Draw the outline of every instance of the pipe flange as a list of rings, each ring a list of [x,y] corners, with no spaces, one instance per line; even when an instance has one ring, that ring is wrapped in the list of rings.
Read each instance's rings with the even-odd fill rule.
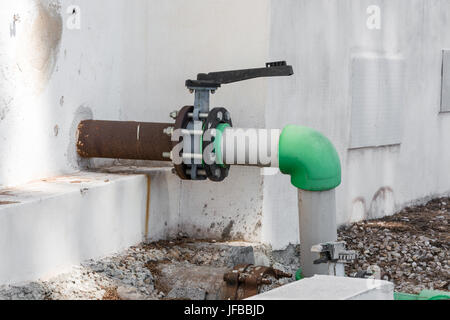
[[[194,106],[184,106],[179,112],[176,119],[174,130],[181,129],[187,129],[188,123],[192,120],[189,116],[189,113],[192,113],[194,110]],[[187,170],[189,169],[187,165],[183,163],[179,164],[174,164],[175,171],[178,176],[183,180],[191,180],[191,176],[187,174]],[[178,141],[172,141],[172,146],[174,149],[176,145],[183,142],[183,137],[181,136]],[[182,158],[183,149],[178,156]]]
[[[214,137],[205,141],[205,135],[208,130],[213,129],[217,129],[220,124],[227,124],[232,128],[231,114],[224,108],[216,108],[211,110],[205,122],[204,127],[204,131],[202,139],[203,143],[202,149],[205,150],[210,144],[214,143],[215,139]],[[221,164],[216,163],[209,165],[205,163],[204,166],[207,176],[211,181],[217,182],[221,182],[228,176],[230,167],[229,165]],[[208,156],[213,156],[211,155],[205,155]]]

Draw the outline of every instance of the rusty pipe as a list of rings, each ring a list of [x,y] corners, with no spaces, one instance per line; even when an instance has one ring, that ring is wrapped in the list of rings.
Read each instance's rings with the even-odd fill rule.
[[[113,121],[86,120],[81,122],[78,127],[77,151],[80,156],[84,158],[106,158],[119,159],[142,160],[169,161],[171,160],[163,157],[163,153],[172,151],[172,144],[171,137],[163,131],[169,127],[174,127],[174,124],[166,123],[153,123],[135,122]]]

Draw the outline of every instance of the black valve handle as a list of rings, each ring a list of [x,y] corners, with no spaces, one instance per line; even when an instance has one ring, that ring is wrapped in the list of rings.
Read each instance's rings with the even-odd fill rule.
[[[260,68],[237,70],[230,71],[214,72],[206,74],[204,73],[198,74],[197,80],[186,80],[186,86],[190,88],[200,87],[201,88],[217,88],[224,84],[233,83],[263,77],[271,77],[290,76],[294,74],[292,66],[287,65],[286,61],[280,61],[274,62],[267,63],[265,68]]]

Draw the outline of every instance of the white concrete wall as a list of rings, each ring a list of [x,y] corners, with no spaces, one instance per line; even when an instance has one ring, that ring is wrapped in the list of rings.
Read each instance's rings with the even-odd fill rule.
[[[78,170],[90,164],[77,158],[74,143],[77,123],[83,118],[153,121],[168,121],[169,112],[193,102],[193,98],[184,87],[184,81],[200,72],[260,66],[267,61],[284,59],[294,66],[296,75],[290,78],[262,79],[225,86],[213,96],[212,106],[228,107],[232,114],[235,126],[280,128],[288,124],[308,125],[324,132],[336,145],[343,163],[343,184],[337,190],[338,224],[391,213],[414,200],[448,192],[450,188],[450,152],[446,138],[450,133],[449,114],[439,114],[441,48],[450,47],[450,0],[338,0],[218,0],[214,1],[198,0],[16,0],[0,2],[0,186],[15,185],[31,180]],[[255,168],[233,168],[229,179],[223,184],[181,182],[169,174],[162,174],[153,181],[151,239],[159,239],[183,230],[194,236],[229,236],[271,243],[276,249],[298,240],[297,192],[290,186],[289,178],[280,175],[263,178]],[[402,143],[398,146],[349,150],[351,114],[351,59],[354,54],[400,55],[406,62],[406,91]],[[366,28],[367,6],[380,5],[382,17],[381,31]],[[81,7],[81,30],[70,30],[67,26],[70,15],[65,12],[71,4]],[[20,15],[20,21],[13,23],[14,14]]]
[[[76,127],[80,120],[87,118],[114,120],[169,121],[169,112],[194,102],[184,85],[185,81],[201,72],[263,65],[268,58],[270,1],[227,1],[99,0],[21,0],[0,2],[0,55],[0,186],[18,185],[32,180],[74,171],[87,166],[102,165],[104,161],[82,161],[75,153],[75,141]],[[176,235],[178,231],[188,232],[191,236],[234,237],[256,240],[260,238],[262,207],[262,178],[256,169],[235,168],[228,181],[223,184],[181,182],[170,174],[160,174],[154,180],[152,189],[150,238],[155,240]],[[212,106],[227,107],[233,113],[235,126],[265,127],[264,110],[267,92],[264,80],[226,86],[213,97]],[[72,11],[66,11],[75,4],[82,22],[79,30],[71,29],[66,25],[72,21]],[[14,24],[13,16],[20,15],[20,20]]]
[[[336,1],[278,0],[271,3],[271,36],[270,55],[272,59],[284,58],[294,65],[296,79],[271,80],[266,111],[266,126],[275,128],[290,123],[310,126],[320,130],[332,140],[341,156],[343,169],[343,183],[337,190],[337,220],[339,224],[390,214],[409,203],[429,197],[450,193],[450,150],[447,138],[450,134],[450,114],[440,114],[441,68],[441,49],[450,47],[450,1],[444,0],[346,0]],[[403,126],[402,143],[398,146],[349,150],[351,115],[351,59],[355,54],[372,54],[401,56],[406,63],[404,108],[402,118]],[[266,193],[270,194],[265,212],[274,222],[276,214],[281,214],[284,219],[279,219],[269,227],[273,232],[268,239],[276,239],[280,233],[285,241],[296,239],[291,231],[287,236],[282,230],[293,230],[291,223],[296,217],[295,193],[285,189],[286,179],[280,176],[268,179],[272,183],[265,183]],[[381,9],[381,30],[369,30],[366,26],[367,16],[366,11],[369,5],[378,5]],[[275,199],[289,199],[281,212],[273,204]]]

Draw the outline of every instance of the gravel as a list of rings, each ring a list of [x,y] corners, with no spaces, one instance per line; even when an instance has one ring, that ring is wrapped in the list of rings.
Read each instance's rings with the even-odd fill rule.
[[[220,243],[204,241],[195,241],[187,239],[180,239],[175,241],[165,241],[132,247],[122,253],[101,259],[89,260],[65,273],[49,279],[17,285],[0,286],[0,300],[155,300],[188,299],[192,300],[219,299],[223,282],[223,274],[238,264],[255,264],[255,258],[277,265],[282,270],[295,270],[299,266],[282,264],[286,259],[281,252],[276,252],[276,257],[272,256],[272,251],[267,246],[244,243]],[[273,285],[279,286],[295,279],[291,278]],[[285,254],[290,256],[292,249]]]
[[[418,294],[424,289],[450,291],[450,262],[449,258],[450,236],[450,198],[443,198],[433,200],[424,205],[407,208],[392,216],[381,219],[361,222],[339,229],[339,239],[347,242],[348,249],[356,250],[359,254],[358,260],[354,264],[347,266],[347,274],[353,274],[360,270],[365,270],[372,265],[376,265],[381,268],[382,278],[391,281],[395,284],[395,290],[399,292]]]
[[[148,258],[151,256],[138,247],[133,247],[122,254],[97,260],[90,260],[83,264],[72,268],[69,272],[52,278],[48,280],[44,280],[18,285],[0,287],[0,299],[5,300],[111,300],[119,299],[121,295],[123,300],[143,298],[150,299],[157,299],[158,297],[154,289],[154,280],[150,271],[144,266]]]
[[[294,274],[299,267],[299,246],[290,246],[284,251],[273,251],[265,245],[234,242],[217,243],[213,241],[195,241],[184,238],[172,241],[166,241],[136,246],[116,255],[100,259],[90,260],[73,268],[67,273],[45,280],[11,286],[0,286],[0,300],[127,300],[188,299],[199,300],[220,298],[223,274],[238,264],[268,265],[285,272],[292,273],[293,277],[274,281],[273,285],[263,286],[261,290],[263,292],[294,281]],[[450,233],[450,197],[431,201],[425,205],[408,208],[393,216],[382,219],[361,222],[339,229],[339,239],[347,242],[347,247],[360,253],[358,259],[351,265],[347,265],[347,274],[352,275],[359,271],[379,267],[384,279],[394,282],[396,291],[411,293],[418,293],[424,289],[450,290],[450,265],[449,261]]]
[[[167,296],[167,298],[172,299],[177,299],[181,297],[185,299],[194,300],[206,300],[207,293],[204,289],[198,288],[197,288],[176,287],[171,290]]]

